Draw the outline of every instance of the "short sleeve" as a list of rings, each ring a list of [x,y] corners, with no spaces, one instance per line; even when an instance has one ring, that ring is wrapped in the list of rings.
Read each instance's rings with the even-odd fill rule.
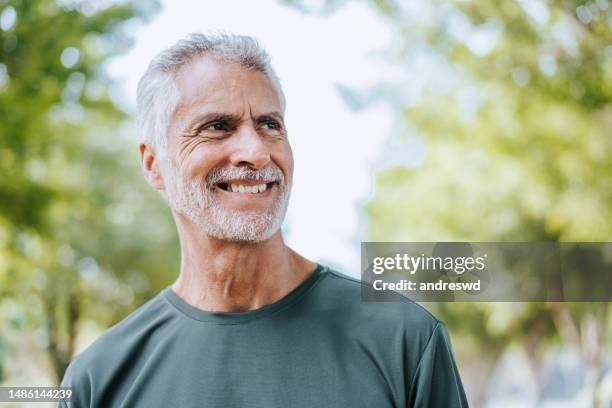
[[[409,407],[420,408],[459,408],[468,407],[468,403],[454,358],[447,330],[443,323],[438,323],[434,330],[417,367],[410,389],[409,402]]]
[[[86,408],[90,407],[91,393],[91,379],[87,370],[79,370],[79,363],[78,359],[71,361],[73,362],[69,365],[61,382],[61,387],[71,387],[72,391],[72,396],[69,401],[61,400],[58,403],[57,408]]]

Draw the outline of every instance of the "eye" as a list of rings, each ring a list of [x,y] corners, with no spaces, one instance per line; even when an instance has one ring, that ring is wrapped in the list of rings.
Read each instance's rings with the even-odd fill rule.
[[[271,134],[282,134],[285,132],[284,131],[283,127],[279,121],[272,119],[270,119],[266,118],[260,122],[259,127],[260,130],[267,132]]]
[[[265,123],[264,121],[264,125],[267,129],[274,130],[278,130],[280,129],[280,125],[277,122],[273,121],[266,121]]]
[[[226,125],[222,122],[218,121],[216,121],[202,128],[202,130],[222,131],[228,130],[227,129]]]
[[[282,124],[278,121],[272,118],[262,118],[258,125],[258,130],[269,137],[277,138],[281,138],[285,136],[285,131]]]

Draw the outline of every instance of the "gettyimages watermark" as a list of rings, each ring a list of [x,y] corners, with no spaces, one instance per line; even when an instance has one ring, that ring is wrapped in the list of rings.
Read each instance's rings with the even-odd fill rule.
[[[569,302],[606,302],[612,300],[612,243],[573,243],[539,242],[504,243],[432,242],[361,242],[361,255],[362,299],[368,301],[395,301],[408,299],[421,302],[455,301],[460,302],[527,302],[532,301]]]

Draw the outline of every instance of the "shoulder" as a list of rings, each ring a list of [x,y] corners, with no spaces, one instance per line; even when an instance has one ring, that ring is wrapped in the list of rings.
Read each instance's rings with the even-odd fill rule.
[[[94,342],[76,356],[69,365],[62,381],[62,386],[71,386],[77,389],[82,398],[87,396],[93,385],[98,379],[112,377],[113,373],[138,349],[143,349],[145,344],[165,322],[169,321],[172,316],[171,309],[166,305],[164,297],[160,293],[138,308],[122,320],[99,335]]]
[[[375,330],[386,333],[401,331],[408,332],[412,337],[419,336],[424,343],[432,336],[441,322],[421,305],[395,292],[389,292],[381,301],[374,301],[366,294],[373,289],[368,284],[332,269],[326,268],[327,278],[320,284],[323,288],[322,292],[328,295],[322,301],[341,312],[348,323],[354,325],[360,322],[367,322],[368,326]]]
[[[400,379],[403,387],[409,387],[412,380],[423,357],[435,352],[439,345],[447,341],[447,332],[444,324],[422,306],[396,292],[389,292],[384,301],[372,301],[367,295],[367,290],[373,290],[369,284],[328,268],[325,278],[319,284],[319,296],[314,300],[316,308],[334,328],[334,332],[352,345],[356,344],[381,365],[393,371],[393,375]]]

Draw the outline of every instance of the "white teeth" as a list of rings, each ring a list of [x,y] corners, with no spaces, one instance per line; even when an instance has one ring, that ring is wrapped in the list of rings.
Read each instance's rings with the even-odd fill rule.
[[[229,184],[229,190],[232,192],[247,193],[251,193],[251,194],[264,192],[267,188],[267,184],[263,183],[265,184],[253,185],[254,186],[235,184]]]

